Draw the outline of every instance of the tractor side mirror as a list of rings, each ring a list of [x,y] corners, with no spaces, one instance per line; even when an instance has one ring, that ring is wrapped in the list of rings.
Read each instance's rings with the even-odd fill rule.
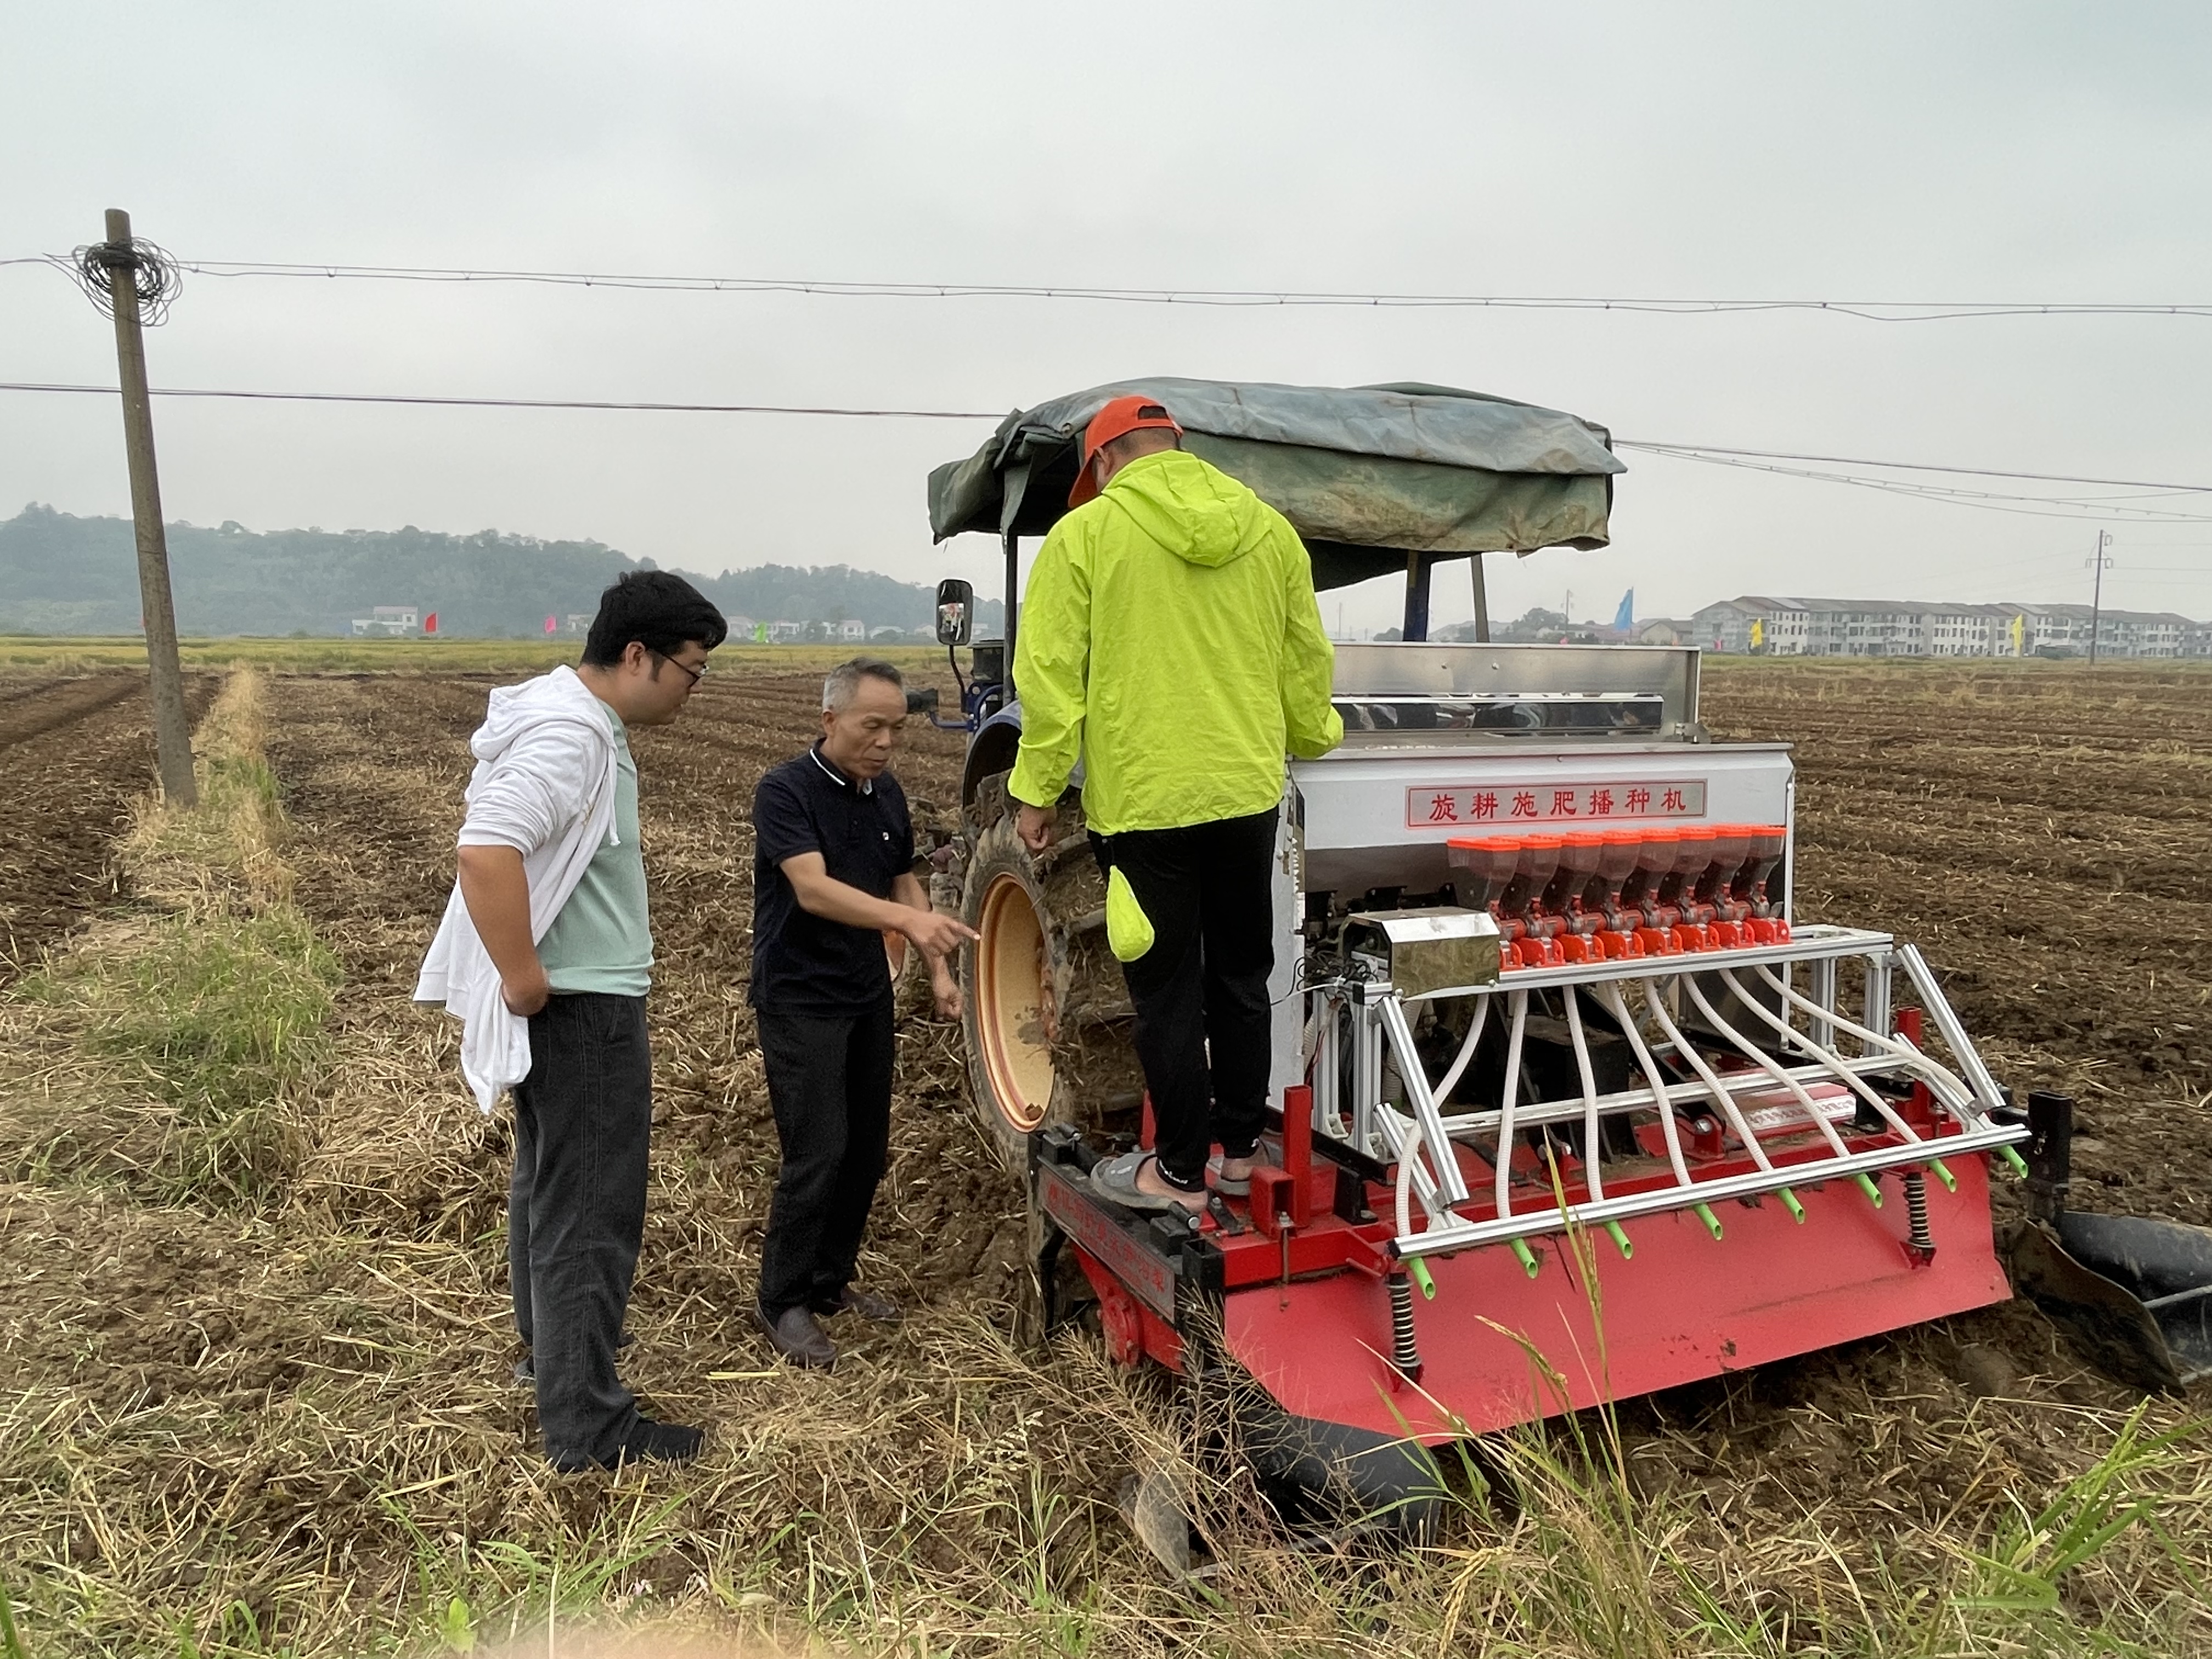
[[[973,589],[970,583],[958,579],[948,579],[939,583],[936,597],[936,636],[939,643],[950,648],[968,645],[972,635]]]

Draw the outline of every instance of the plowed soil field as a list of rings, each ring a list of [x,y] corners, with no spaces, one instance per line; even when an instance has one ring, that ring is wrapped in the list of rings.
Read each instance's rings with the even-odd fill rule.
[[[656,1154],[727,1182],[742,1215],[729,1218],[739,1243],[755,1243],[778,1155],[744,994],[751,968],[752,793],[763,771],[800,751],[818,731],[820,675],[710,675],[675,726],[635,735],[657,957],[652,1007],[656,1059]],[[471,760],[465,745],[498,675],[462,679],[299,678],[278,683],[270,753],[301,837],[292,854],[301,901],[342,956],[361,1019],[383,1018],[408,992],[451,886],[453,842]],[[877,1212],[877,1270],[915,1295],[969,1283],[987,1261],[994,1285],[1012,1274],[1020,1218],[1008,1211],[1009,1189],[971,1126],[962,1094],[957,1026],[914,1020],[903,1027],[894,1175]],[[897,765],[919,823],[939,801],[956,801],[963,738],[924,728],[910,733]],[[690,1261],[672,1220],[665,1248],[646,1247],[668,1272],[642,1297],[697,1296],[730,1313],[734,1342],[750,1286],[713,1282]],[[501,1214],[505,1187],[495,1182],[465,1197],[471,1234]],[[450,1090],[459,1079],[441,1074],[425,1083]]]
[[[2075,1176],[2079,1206],[2212,1221],[2212,672],[2123,664],[2084,667],[1780,662],[1709,668],[1703,712],[1717,738],[1790,740],[1796,744],[1800,916],[1887,929],[1922,947],[1998,1078],[2015,1089],[2063,1088],[2080,1098]]]
[[[2212,741],[2201,725],[2212,674],[2112,665],[2097,672],[1905,664],[1716,664],[1707,666],[1704,714],[1718,739],[1788,739],[1798,745],[1801,916],[1887,927],[1923,945],[2001,1078],[2017,1087],[2068,1086],[2083,1099],[2079,1202],[2202,1220],[2212,1205]],[[636,738],[658,951],[654,1014],[665,1152],[727,1177],[757,1219],[775,1157],[744,996],[750,950],[751,792],[762,770],[801,748],[814,730],[817,676],[748,670],[708,678],[677,726]],[[398,1016],[449,886],[468,737],[501,674],[447,677],[299,676],[274,683],[270,756],[300,834],[293,854],[301,901],[343,958],[349,988],[340,1021],[380,1023]],[[106,848],[151,772],[142,679],[107,674],[0,678],[0,757],[12,775],[0,805],[0,914],[19,952],[53,936],[108,893]],[[909,1022],[895,1170],[873,1241],[880,1271],[924,1298],[940,1286],[1011,1291],[1020,1225],[966,1114],[955,1029]],[[897,763],[919,814],[956,798],[961,737],[920,728]],[[501,1201],[495,1133],[474,1189],[411,1194],[417,1226],[444,1212],[471,1235],[493,1224]],[[698,1283],[674,1237],[653,1249],[640,1296],[738,1303],[744,1287]],[[423,1088],[459,1089],[442,1055]],[[196,709],[213,691],[210,676],[195,683]]]
[[[1788,739],[1798,745],[1801,916],[1887,928],[1922,945],[2001,1079],[2016,1088],[2067,1087],[2082,1100],[2076,1203],[2203,1221],[2212,1208],[2212,739],[2197,725],[2212,678],[2201,671],[2101,666],[2098,673],[1900,664],[1734,664],[1708,668],[1704,713],[1718,739]],[[762,770],[799,750],[816,729],[817,676],[750,672],[709,678],[676,726],[639,735],[636,745],[658,951],[654,1012],[663,1156],[707,1172],[740,1209],[736,1242],[751,1249],[776,1156],[744,995],[750,949],[751,793]],[[343,956],[360,1018],[383,1019],[405,992],[447,890],[469,734],[498,675],[448,678],[302,678],[278,681],[270,755],[302,835],[295,855],[302,902]],[[872,1241],[878,1272],[911,1296],[1015,1293],[1022,1220],[968,1116],[956,1029],[916,1019],[905,1025],[894,1168]],[[641,1298],[738,1308],[749,1286],[720,1283],[688,1260],[678,1221],[657,1210]],[[920,728],[897,762],[919,817],[956,800],[962,738]],[[494,1224],[502,1200],[495,1133],[473,1193],[421,1194],[415,1208],[464,1206],[470,1235]],[[740,1325],[722,1324],[716,1335],[743,1344]]]
[[[512,1387],[501,1243],[507,1131],[466,1098],[447,1021],[408,1003],[418,963],[450,888],[469,738],[500,675],[299,675],[270,683],[268,751],[296,833],[284,851],[300,902],[343,964],[330,1077],[317,1091],[283,1193],[251,1216],[167,1207],[27,1175],[0,1189],[0,1350],[23,1407],[0,1555],[52,1580],[90,1651],[176,1651],[173,1629],[239,1608],[316,1653],[435,1613],[422,1553],[496,1538],[611,1553],[646,1505],[620,1487],[550,1478],[533,1457],[531,1395]],[[1008,1322],[1024,1228],[1017,1195],[969,1119],[957,1028],[915,1013],[902,1023],[892,1160],[861,1270],[914,1311],[896,1330],[836,1329],[851,1360],[826,1377],[780,1370],[746,1318],[777,1152],[744,994],[751,941],[751,793],[763,769],[799,751],[816,729],[819,675],[735,665],[706,680],[678,725],[635,738],[656,943],[654,1179],[624,1372],[665,1416],[712,1425],[717,1439],[625,1594],[691,1595],[711,1571],[757,1558],[780,1606],[814,1581],[812,1527],[914,1550],[902,1571],[986,1587],[1021,1577],[1031,1500],[1102,1540],[1076,1557],[1134,1583],[1151,1570],[1109,1516],[1129,1442],[1109,1417],[1068,1405],[1085,1371],[1064,1352],[1015,1372],[976,1332]],[[1886,927],[1922,945],[2002,1081],[2072,1089],[2083,1101],[2075,1197],[2081,1206],[2207,1221],[2212,1179],[2212,672],[2125,666],[1718,663],[1706,667],[1705,716],[1717,737],[1797,744],[1801,917]],[[1699,1549],[1792,1538],[1809,1526],[1841,1542],[1753,1572],[1778,1605],[1899,1572],[1986,1534],[2017,1494],[2050,1493],[2101,1454],[2105,1424],[2136,1397],[2094,1376],[2041,1317],[2017,1304],[1641,1401],[1622,1414],[1632,1477],[1694,1501]],[[21,950],[52,940],[104,898],[112,839],[152,769],[136,681],[0,678],[0,909]],[[921,729],[896,763],[918,816],[954,804],[962,738]]]
[[[151,787],[155,775],[149,705],[143,673],[109,671],[88,674],[0,673],[0,984],[41,948],[118,893],[108,876],[110,847],[129,824],[131,805]],[[197,673],[187,679],[188,714],[196,720],[213,694],[216,677]]]

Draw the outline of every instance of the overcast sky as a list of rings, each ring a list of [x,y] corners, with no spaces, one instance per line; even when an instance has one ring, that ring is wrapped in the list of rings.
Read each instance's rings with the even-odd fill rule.
[[[374,3],[97,7],[0,2],[0,258],[98,240],[108,205],[182,258],[876,280],[1517,295],[2212,302],[2212,11],[2201,5],[1128,4],[1104,6]],[[148,337],[156,386],[1000,410],[1146,373],[1338,385],[1419,378],[1575,410],[1626,437],[2180,483],[2212,483],[2212,318],[2053,318],[1882,324],[1807,313],[1690,317],[1522,311],[1190,308],[1042,300],[836,298],[189,277],[171,322]],[[165,402],[155,408],[167,515],[203,523],[506,531],[598,540],[678,568],[842,562],[921,580],[960,573],[998,591],[986,540],[931,548],[922,498],[927,470],[981,443],[988,422]],[[1607,550],[1490,560],[1495,611],[1541,603],[1605,617],[1632,584],[1640,615],[1674,614],[1739,592],[2086,600],[2094,522],[1984,511],[1629,453]],[[107,400],[0,392],[0,514],[33,499],[77,514],[128,513],[118,416]],[[61,275],[0,267],[0,380],[112,383],[112,336]],[[2113,522],[2108,603],[2212,617],[2212,525]],[[1370,585],[1343,603],[1347,628],[1395,621],[1397,598]],[[1439,585],[1437,620],[1469,614],[1464,579]]]

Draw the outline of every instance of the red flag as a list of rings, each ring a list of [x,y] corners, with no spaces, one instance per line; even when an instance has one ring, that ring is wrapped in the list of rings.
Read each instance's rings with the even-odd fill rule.
[[[556,618],[552,615],[549,615],[544,621],[544,633],[550,635],[556,633]]]
[[[438,629],[438,619],[436,611],[432,611],[426,616],[423,623],[423,632],[427,635],[434,635]]]

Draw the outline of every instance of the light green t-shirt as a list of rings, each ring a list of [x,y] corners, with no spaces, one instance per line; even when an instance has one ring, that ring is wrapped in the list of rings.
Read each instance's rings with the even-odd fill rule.
[[[639,836],[637,774],[623,721],[611,708],[602,703],[617,746],[617,770],[614,824],[617,841],[599,846],[574,890],[539,942],[538,953],[552,990],[644,997],[649,990],[653,954],[646,884]]]

